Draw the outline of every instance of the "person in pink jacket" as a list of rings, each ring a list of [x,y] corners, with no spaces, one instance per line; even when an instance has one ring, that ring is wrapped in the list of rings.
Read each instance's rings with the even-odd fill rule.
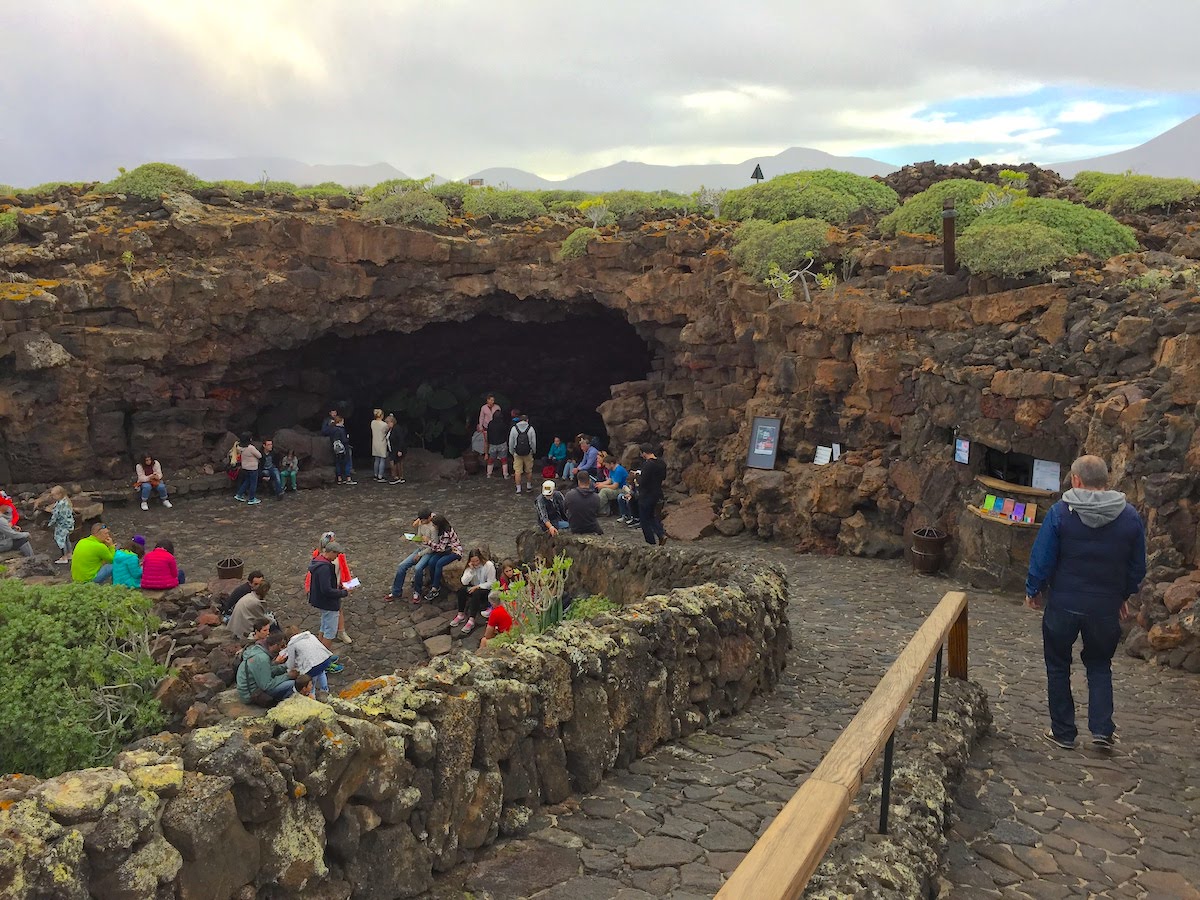
[[[143,590],[159,591],[172,589],[185,582],[184,572],[179,569],[174,554],[173,543],[167,539],[160,539],[154,549],[146,554],[142,562],[142,579],[141,586]]]

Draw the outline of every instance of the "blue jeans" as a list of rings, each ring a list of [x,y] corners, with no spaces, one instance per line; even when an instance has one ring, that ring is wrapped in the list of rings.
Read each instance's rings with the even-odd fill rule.
[[[635,517],[631,510],[629,497],[628,499],[623,493],[617,497],[618,510],[621,516],[628,518],[635,518]]]
[[[396,598],[402,593],[404,581],[410,569],[414,569],[414,584],[419,594],[420,585],[424,567],[430,562],[431,558],[429,554],[422,555],[422,551],[417,550],[404,559],[397,569],[392,586],[391,595]]]
[[[1121,638],[1121,629],[1118,615],[1105,616],[1072,612],[1058,609],[1052,599],[1044,611],[1042,626],[1049,709],[1053,734],[1060,739],[1070,741],[1076,738],[1075,708],[1070,682],[1070,671],[1074,642],[1082,635],[1081,660],[1085,667],[1088,686],[1088,710],[1089,730],[1094,735],[1108,737],[1114,733],[1111,661]]]
[[[267,691],[276,701],[280,701],[289,697],[294,693],[295,685],[294,680],[289,679],[282,682],[275,687],[271,688]]]
[[[552,523],[557,530],[561,531],[569,529],[569,523],[565,521],[557,521]],[[544,533],[549,529],[539,521],[539,526]]]
[[[335,468],[335,477],[339,478],[348,479],[351,475],[351,469],[352,463],[350,455],[347,453],[340,456],[335,456],[334,462]]]
[[[329,690],[326,671],[335,658],[331,656],[321,663],[311,668],[307,673],[310,677],[316,689],[327,692]]]
[[[112,577],[113,567],[111,563],[107,563],[101,566],[93,580],[93,583],[101,584],[106,583],[111,583]]]
[[[243,469],[242,476],[242,482],[236,495],[246,500],[255,499],[260,475],[259,470],[247,470]]]
[[[442,573],[445,567],[450,563],[461,559],[461,555],[456,553],[449,552],[435,555],[431,554],[432,560],[427,566],[431,573],[430,582],[430,588],[435,590],[441,587]],[[416,582],[420,581],[422,576],[418,573],[415,577],[414,587],[419,590],[416,586]]]
[[[143,482],[140,487],[140,497],[142,501],[147,501],[152,491],[152,485],[148,482]],[[167,499],[167,490],[164,483],[160,482],[154,490],[158,497],[163,500]]]
[[[278,495],[283,493],[282,479],[278,468],[273,467],[260,470],[260,476],[269,479],[273,494]]]

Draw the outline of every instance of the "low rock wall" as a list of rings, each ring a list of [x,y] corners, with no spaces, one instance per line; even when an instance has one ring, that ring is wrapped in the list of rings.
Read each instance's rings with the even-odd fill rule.
[[[985,690],[975,682],[945,679],[942,684],[938,722],[931,723],[927,706],[914,704],[908,724],[897,732],[890,802],[889,834],[878,835],[881,795],[881,765],[877,767],[873,780],[862,788],[841,831],[802,896],[807,900],[836,900],[850,896],[902,900],[933,895],[947,844],[945,836],[955,804],[955,791],[962,781],[971,752],[990,727],[992,720]]]
[[[574,578],[602,569],[614,573],[607,590],[624,601],[638,583],[660,592],[589,622],[566,622],[552,634],[477,656],[458,654],[438,659],[404,679],[392,675],[359,683],[328,705],[294,697],[263,717],[145,739],[118,757],[114,767],[72,772],[44,781],[26,776],[0,777],[0,896],[7,898],[292,898],[394,898],[414,896],[430,887],[434,871],[445,871],[501,836],[519,832],[536,808],[597,787],[605,772],[739,710],[755,693],[774,687],[790,644],[785,579],[775,567],[733,565],[702,553],[613,549],[570,538],[549,543],[526,534],[523,550],[566,551],[575,559]]]

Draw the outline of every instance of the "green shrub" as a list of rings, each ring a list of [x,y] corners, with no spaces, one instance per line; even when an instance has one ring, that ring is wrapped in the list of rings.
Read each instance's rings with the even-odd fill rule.
[[[1195,200],[1200,193],[1200,184],[1184,178],[1163,178],[1140,175],[1114,176],[1099,183],[1086,195],[1088,201],[1112,211],[1131,212],[1135,213],[1159,207],[1169,213],[1172,207]]]
[[[576,205],[594,195],[586,191],[557,189],[541,190],[531,192],[550,210],[552,204],[566,202]]]
[[[339,184],[332,182],[325,182],[316,185],[301,187],[295,190],[296,196],[311,198],[327,198],[341,196],[350,196],[350,191],[345,187]]]
[[[735,235],[731,255],[741,268],[760,281],[767,277],[771,263],[776,263],[784,272],[801,268],[810,255],[818,253],[827,245],[829,226],[826,222],[814,219],[797,219],[774,224],[758,220],[750,220],[740,226]]]
[[[959,238],[958,247],[959,257],[972,273],[988,276],[1004,276],[1011,277],[1047,271],[1074,253],[1058,230],[1033,222],[994,224],[981,220]]]
[[[690,199],[676,193],[668,191],[651,192],[631,190],[618,190],[604,193],[593,199],[601,200],[611,214],[618,220],[636,216],[651,216],[657,213],[675,214],[686,210],[691,203]]]
[[[392,179],[386,180],[366,190],[363,195],[365,201],[377,200],[392,194],[419,190],[423,191],[428,189],[431,178],[421,179],[421,180],[406,178],[402,179]]]
[[[447,181],[442,184],[429,187],[429,194],[443,202],[449,201],[461,205],[462,201],[471,188],[466,183],[459,181]]]
[[[1088,170],[1079,172],[1071,181],[1078,190],[1086,196],[1090,194],[1109,182],[1119,179],[1121,175]]]
[[[964,231],[964,235],[983,225],[1001,225],[1035,223],[1059,232],[1071,254],[1085,252],[1102,259],[1137,250],[1138,246],[1134,232],[1104,212],[1066,201],[1046,198],[1024,198],[1008,206],[988,210],[982,214],[975,224]]]
[[[15,196],[19,191],[13,186],[5,184],[0,184],[0,196]]]
[[[219,181],[205,182],[201,188],[214,188],[222,190],[232,198],[237,199],[241,199],[247,192],[261,190],[261,184],[248,182],[237,180],[217,180]]]
[[[725,192],[721,206],[723,216],[737,220],[758,219],[773,222],[802,218],[817,218],[836,224],[844,224],[854,212],[864,207],[880,213],[896,209],[898,195],[888,186],[864,177],[829,169],[784,174],[756,185]]]
[[[975,220],[983,209],[975,202],[985,196],[991,186],[987,183],[970,179],[950,179],[934,184],[928,189],[910,198],[896,210],[879,221],[879,230],[886,235],[894,235],[899,232],[942,235],[942,214],[945,200],[954,199],[957,212],[956,227],[960,233]]]
[[[573,259],[586,255],[588,243],[600,235],[596,228],[586,227],[581,227],[574,230],[563,242],[560,249],[560,259]]]
[[[0,682],[0,757],[4,772],[22,772],[48,778],[67,770],[107,764],[123,744],[161,727],[166,718],[153,694],[155,685],[167,672],[148,655],[151,601],[142,594],[125,588],[90,584],[47,586],[8,580],[0,584],[0,658],[10,661]]]
[[[535,218],[546,214],[546,208],[533,192],[484,187],[471,190],[463,197],[463,211],[470,216],[476,217],[489,216],[496,221],[520,221]]]
[[[0,245],[12,241],[18,234],[17,216],[15,212],[11,212],[0,213]]]
[[[101,193],[116,194],[124,194],[145,199],[156,199],[166,193],[189,192],[202,187],[204,183],[189,172],[177,166],[163,163],[148,163],[120,175],[114,180],[102,185],[98,189]]]
[[[389,223],[416,223],[428,225],[438,225],[444,223],[448,218],[449,213],[445,205],[425,190],[418,189],[399,193],[392,193],[364,205],[360,212],[361,216],[368,219],[380,219]]]
[[[568,620],[590,620],[601,614],[619,610],[620,606],[602,595],[594,594],[573,601],[568,608],[564,618]]]

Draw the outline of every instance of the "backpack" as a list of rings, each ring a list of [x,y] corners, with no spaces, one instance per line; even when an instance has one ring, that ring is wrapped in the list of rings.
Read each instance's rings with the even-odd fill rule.
[[[343,456],[346,452],[346,446],[341,440],[335,439],[333,442],[332,447],[333,453],[337,456]]]
[[[526,456],[530,455],[532,451],[532,447],[529,436],[530,426],[527,425],[523,431],[518,425],[517,430],[517,435],[515,443],[515,453],[519,456]]]

